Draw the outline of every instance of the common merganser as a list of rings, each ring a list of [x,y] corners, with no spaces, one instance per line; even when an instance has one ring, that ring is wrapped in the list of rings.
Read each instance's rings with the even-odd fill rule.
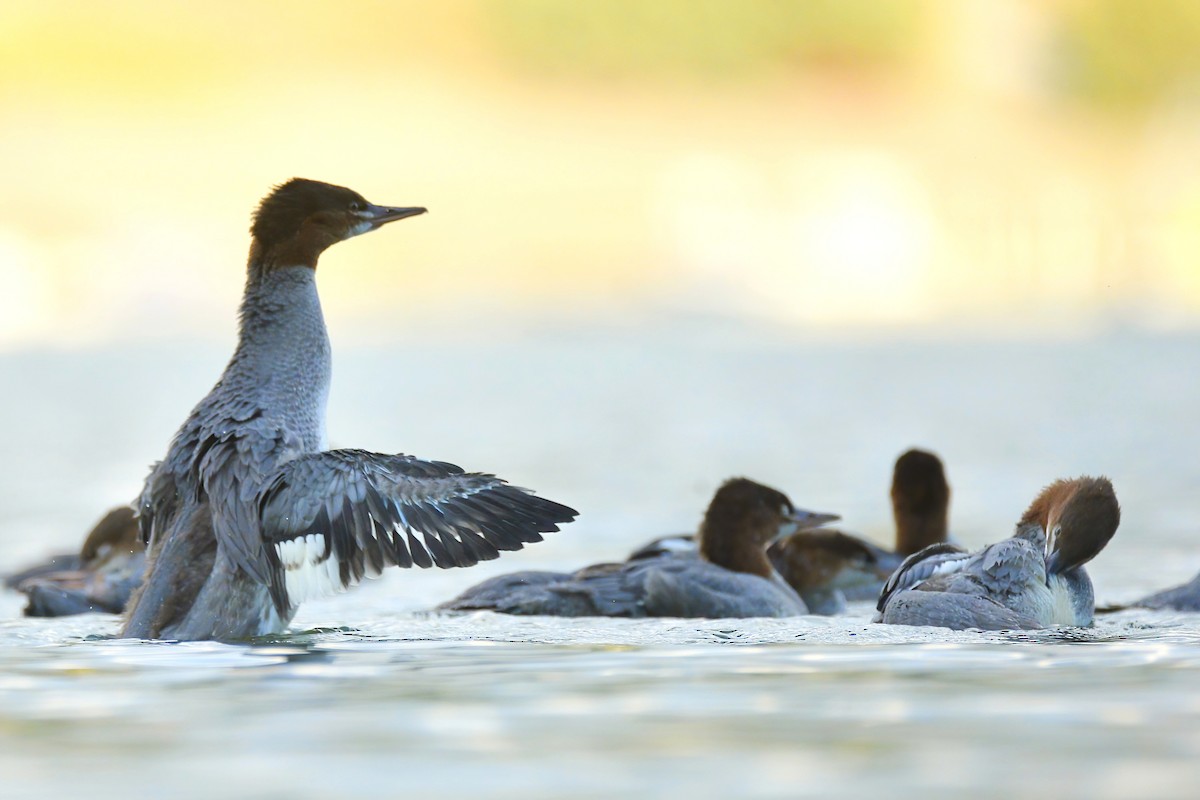
[[[466,567],[538,540],[578,514],[571,508],[531,494],[489,474],[467,473],[449,463],[349,449],[325,450],[325,415],[330,376],[330,349],[315,282],[317,259],[332,244],[426,212],[425,208],[375,206],[348,188],[295,178],[275,188],[255,211],[237,348],[218,383],[190,414],[145,482],[139,505],[140,528],[149,551],[145,580],[132,599],[122,633],[127,637],[190,640],[243,638],[283,631],[302,601],[346,589],[387,566]]]
[[[839,530],[820,527],[826,522],[837,520],[835,515],[814,515],[802,529],[773,543],[768,549],[768,556],[777,572],[800,594],[811,614],[830,615],[845,612],[847,601],[874,600],[888,578],[908,555],[928,545],[946,541],[950,490],[941,460],[933,453],[911,448],[895,461],[891,489],[891,499],[896,528],[896,552],[891,552],[859,537]],[[694,556],[697,550],[692,535],[675,535],[657,539],[635,550],[629,558],[634,560],[668,555]]]
[[[742,477],[726,481],[713,496],[697,535],[700,545],[696,557],[658,556],[625,562],[592,565],[574,573],[520,572],[488,579],[438,607],[442,610],[490,610],[510,614],[572,616],[727,618],[796,616],[807,612],[800,596],[776,574],[764,552],[770,541],[822,516],[795,508],[785,494]]]
[[[1120,521],[1120,510],[1111,482],[1105,478],[1084,477],[1054,482],[1041,492],[1018,522],[1014,536],[973,554],[945,544],[933,545],[909,557],[889,580],[878,600],[876,621],[892,624],[924,625],[964,629],[1034,629],[1052,626],[1090,626],[1094,619],[1094,591],[1084,565],[1099,553],[1115,533]]]
[[[145,559],[145,552],[133,509],[127,505],[111,509],[90,531],[80,551],[76,554],[53,557],[49,562],[6,577],[5,585],[27,595],[28,602],[24,612],[26,616],[45,617],[65,616],[89,612],[119,613],[123,611],[132,593],[141,582]]]

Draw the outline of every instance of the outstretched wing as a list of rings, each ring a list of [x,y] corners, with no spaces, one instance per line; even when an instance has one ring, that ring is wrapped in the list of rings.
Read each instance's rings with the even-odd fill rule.
[[[467,567],[536,541],[578,515],[574,509],[532,494],[489,474],[467,473],[453,464],[421,460],[407,455],[383,455],[360,450],[335,450],[301,456],[283,465],[263,483],[256,505],[269,568],[268,587],[281,613],[307,599],[336,593],[387,567]]]

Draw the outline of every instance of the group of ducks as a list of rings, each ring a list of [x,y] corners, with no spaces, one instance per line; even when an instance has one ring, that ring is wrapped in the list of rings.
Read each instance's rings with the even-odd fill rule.
[[[779,491],[744,478],[730,479],[715,492],[696,534],[659,538],[635,550],[625,562],[593,564],[573,573],[518,572],[486,580],[439,607],[445,610],[492,610],[504,613],[570,616],[663,617],[785,617],[809,613],[827,615],[845,612],[847,601],[874,599],[906,556],[946,539],[949,490],[941,461],[934,454],[912,449],[896,460],[891,497],[896,520],[896,552],[890,552],[854,536],[822,526],[839,519],[837,515],[801,510]]]
[[[1095,611],[1093,587],[1084,565],[1102,550],[1117,529],[1121,513],[1110,481],[1088,477],[1054,482],[1042,491],[1018,521],[1014,535],[972,554],[948,540],[949,489],[942,462],[935,454],[913,448],[896,460],[890,494],[896,533],[892,552],[827,525],[840,517],[798,508],[781,492],[745,478],[730,479],[716,491],[696,534],[658,538],[635,550],[625,561],[589,565],[575,572],[525,571],[497,576],[474,586],[438,608],[446,612],[483,610],[520,615],[713,618],[787,617],[808,614],[831,615],[846,612],[848,602],[877,600],[875,622],[998,630],[1091,625]],[[111,510],[90,532],[80,553],[56,556],[47,563],[8,577],[5,584],[27,594],[29,616],[59,616],[94,611],[121,613],[143,578],[146,555],[133,508],[124,506]],[[1191,584],[1144,598],[1131,605],[1198,610],[1200,575]]]
[[[54,616],[91,611],[125,613],[122,635],[135,638],[238,639],[283,631],[303,601],[343,590],[390,567],[465,567],[523,547],[575,518],[578,512],[485,473],[467,473],[453,464],[351,449],[325,450],[324,423],[331,355],[315,283],[316,260],[330,245],[426,211],[422,208],[376,206],[351,189],[296,178],[272,190],[255,212],[237,349],[220,380],[183,423],[163,460],[154,466],[136,506],[113,509],[88,536],[82,551],[8,577],[5,584],[27,594],[29,615]],[[438,607],[445,611],[488,610],[510,614],[631,617],[777,617],[844,612],[847,602],[876,599],[878,623],[984,629],[1021,629],[1091,624],[1095,611],[1093,587],[1084,567],[1114,536],[1121,513],[1110,481],[1087,477],[1054,482],[1037,496],[1008,538],[972,554],[947,540],[948,487],[941,461],[931,453],[911,449],[896,461],[891,496],[897,532],[894,552],[825,526],[840,517],[798,509],[783,493],[745,478],[730,479],[717,490],[695,535],[658,538],[621,561],[591,565],[572,573],[519,572],[486,580]],[[1191,584],[1143,599],[1137,605],[1200,609],[1199,575]]]

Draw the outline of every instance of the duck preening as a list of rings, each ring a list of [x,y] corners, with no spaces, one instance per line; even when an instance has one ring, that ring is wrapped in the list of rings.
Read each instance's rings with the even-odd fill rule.
[[[130,602],[122,634],[134,638],[236,639],[282,631],[302,601],[343,590],[389,566],[466,567],[536,541],[576,516],[574,509],[534,495],[487,473],[467,473],[453,464],[351,449],[325,450],[325,411],[330,379],[330,349],[315,282],[317,259],[330,245],[425,212],[425,208],[376,206],[348,188],[295,178],[272,190],[255,212],[236,352],[213,389],[192,411],[145,482],[138,508],[141,534],[148,547],[147,575]]]
[[[933,545],[909,557],[889,580],[878,599],[876,620],[884,623],[993,630],[1092,625],[1094,618],[1094,590],[1084,565],[1102,550],[1119,527],[1120,510],[1111,482],[1105,478],[1085,477],[1056,481],[1042,491],[1019,520],[1014,536],[972,554],[950,544]]]
[[[731,618],[796,616],[807,612],[802,599],[776,573],[764,551],[778,537],[837,517],[797,509],[783,493],[742,477],[726,481],[714,494],[696,536],[698,547],[683,557],[669,551],[624,562],[592,565],[573,573],[527,571],[498,576],[474,586],[440,607],[444,611],[490,610],[510,614],[573,616]]]

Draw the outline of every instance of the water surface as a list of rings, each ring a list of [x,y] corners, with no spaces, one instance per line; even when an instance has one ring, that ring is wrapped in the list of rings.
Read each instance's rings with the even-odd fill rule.
[[[113,619],[24,620],[16,594],[0,594],[0,757],[6,798],[49,794],[292,797],[305,796],[670,797],[1195,796],[1200,735],[1200,619],[1167,612],[1121,612],[1086,630],[987,634],[871,625],[867,605],[844,617],[730,621],[519,619],[488,614],[436,615],[428,609],[481,578],[516,568],[564,568],[618,556],[652,535],[693,528],[718,481],[742,473],[785,489],[798,504],[842,513],[848,526],[886,543],[891,459],[915,443],[942,453],[954,490],[953,529],[970,546],[1003,537],[1036,491],[1053,477],[1108,473],[1124,506],[1122,529],[1091,568],[1100,601],[1118,601],[1191,577],[1200,567],[1199,527],[1200,375],[1196,337],[1121,333],[1076,340],[1000,343],[953,339],[830,345],[759,332],[684,326],[338,348],[329,428],[333,444],[414,453],[500,474],[581,509],[582,519],[547,542],[467,571],[393,572],[349,594],[304,606],[290,635],[254,645],[137,643],[112,639]],[[223,347],[159,344],[81,353],[33,352],[0,356],[5,447],[0,457],[0,570],[72,546],[105,507],[132,496],[174,428],[223,367]]]

